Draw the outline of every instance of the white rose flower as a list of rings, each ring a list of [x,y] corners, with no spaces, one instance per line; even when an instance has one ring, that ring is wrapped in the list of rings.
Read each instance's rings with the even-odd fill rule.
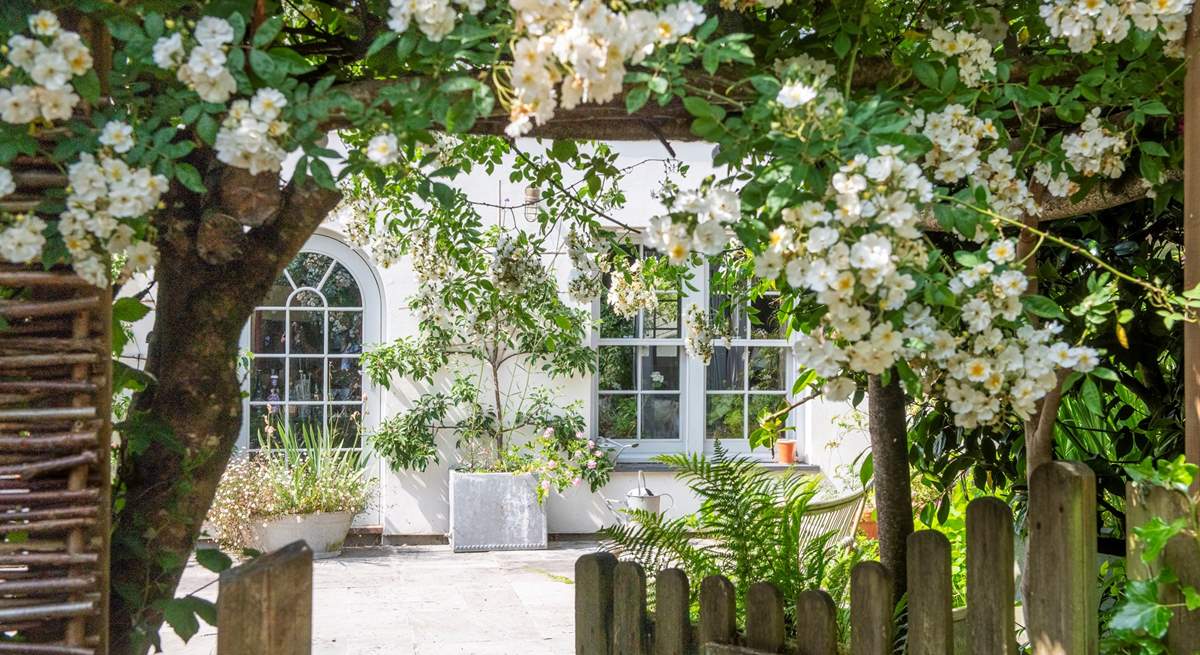
[[[824,387],[824,395],[827,400],[834,402],[843,402],[848,400],[853,394],[858,386],[852,379],[844,377],[838,377],[827,381]]]
[[[205,16],[198,22],[194,32],[194,36],[198,42],[205,46],[218,47],[233,42],[234,32],[232,25],[224,19],[211,16]]]
[[[182,36],[180,33],[174,33],[168,37],[160,37],[153,46],[153,60],[158,67],[165,69],[172,69],[178,66],[182,62],[184,51]]]
[[[14,124],[24,124],[33,121],[39,114],[36,89],[26,85],[15,85],[8,89],[0,88],[0,120]]]
[[[817,97],[817,89],[811,86],[800,83],[793,83],[783,86],[780,90],[776,99],[784,108],[792,109],[807,104]]]
[[[282,93],[275,89],[271,88],[262,88],[257,91],[250,103],[250,108],[256,117],[264,121],[273,121],[278,117],[281,109],[287,105],[287,99]]]
[[[30,29],[35,35],[42,36],[55,36],[61,28],[59,21],[56,15],[49,11],[44,10],[31,15],[28,19]]]
[[[388,133],[375,136],[370,140],[366,149],[366,154],[367,158],[376,164],[381,166],[390,165],[399,160],[399,154],[397,140],[394,134]]]
[[[17,189],[12,175],[8,168],[0,167],[0,197],[6,196],[12,193]]]
[[[106,123],[99,137],[99,142],[103,145],[110,146],[115,153],[124,153],[129,151],[133,145],[133,131],[131,126],[121,121],[114,121]]]

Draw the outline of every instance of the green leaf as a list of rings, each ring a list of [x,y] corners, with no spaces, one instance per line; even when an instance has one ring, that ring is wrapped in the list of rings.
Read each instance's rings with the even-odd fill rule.
[[[952,93],[956,88],[958,84],[958,71],[956,66],[948,66],[941,78],[939,84],[939,88],[943,93],[948,94]]]
[[[850,36],[845,32],[843,31],[838,33],[833,42],[832,46],[835,53],[839,59],[844,58],[851,48],[851,43]]]
[[[1162,551],[1170,540],[1187,529],[1187,518],[1181,518],[1168,522],[1161,517],[1154,517],[1144,524],[1134,528],[1135,539],[1142,544],[1142,560],[1148,563],[1152,563],[1158,560]]]
[[[649,99],[650,89],[646,86],[638,86],[633,88],[626,94],[626,108],[628,113],[633,114],[643,107]]]
[[[90,103],[95,103],[99,100],[100,92],[100,85],[98,77],[94,69],[90,69],[83,75],[75,78],[72,83],[81,98]]]
[[[328,189],[334,188],[335,184],[331,171],[325,161],[319,157],[312,157],[309,162],[309,173],[317,184],[322,187]]]
[[[196,560],[199,565],[212,572],[219,573],[228,569],[232,566],[232,559],[226,554],[215,548],[198,548],[195,553]]]
[[[939,76],[934,65],[926,60],[918,60],[912,65],[912,70],[915,77],[925,86],[932,89],[938,89],[939,83]]]
[[[162,611],[164,619],[185,643],[199,631],[199,624],[193,607],[182,599],[173,599],[162,604]]]
[[[196,193],[203,194],[207,192],[206,188],[199,173],[192,164],[181,162],[175,166],[175,176],[178,181],[190,190]]]
[[[1140,106],[1141,111],[1149,115],[1169,115],[1170,112],[1166,106],[1160,101],[1155,100],[1155,101],[1148,102]]]
[[[381,51],[390,44],[397,38],[397,34],[392,31],[386,31],[375,38],[365,54],[367,58],[371,57]]]
[[[198,120],[195,128],[198,136],[208,145],[212,146],[215,142],[219,127],[214,118],[208,114],[204,114]]]
[[[255,49],[250,51],[249,56],[249,60],[251,68],[258,76],[269,83],[276,79],[278,73],[276,64],[274,60],[270,55],[263,51]]]
[[[263,22],[257,29],[252,40],[252,45],[256,48],[264,48],[275,40],[279,33],[282,27],[282,16],[276,15]]]
[[[1109,626],[1113,629],[1146,634],[1156,638],[1162,638],[1166,633],[1172,614],[1171,609],[1158,603],[1158,590],[1156,582],[1152,580],[1130,580],[1126,587],[1124,597],[1110,620]]]
[[[1049,298],[1039,295],[1027,295],[1022,298],[1026,310],[1035,315],[1044,318],[1055,318],[1067,320],[1067,318],[1058,304]]]
[[[156,39],[164,34],[164,21],[162,16],[156,12],[149,12],[144,18],[143,23],[147,36],[152,39]]]
[[[683,103],[685,108],[690,114],[699,118],[710,118],[718,122],[721,117],[717,112],[718,110],[706,100],[693,96],[688,96],[683,99]]]
[[[132,297],[122,297],[113,302],[111,311],[114,325],[120,322],[130,323],[138,321],[147,315],[150,310],[149,306]]]
[[[1168,153],[1164,147],[1159,143],[1152,141],[1141,141],[1139,144],[1141,151],[1147,154],[1163,157],[1167,157]]]

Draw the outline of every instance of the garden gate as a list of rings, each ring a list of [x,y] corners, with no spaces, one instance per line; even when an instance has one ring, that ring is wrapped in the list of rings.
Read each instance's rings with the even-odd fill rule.
[[[811,590],[786,600],[771,583],[759,582],[744,590],[745,626],[739,633],[736,621],[737,589],[723,576],[713,575],[700,582],[699,626],[691,625],[689,614],[692,581],[678,568],[660,571],[655,582],[655,607],[652,620],[646,609],[646,575],[640,564],[617,561],[610,553],[581,556],[576,565],[576,655],[683,655],[699,651],[707,655],[838,655],[838,637],[835,604],[825,591]],[[1038,467],[1030,481],[1027,625],[1027,636],[1035,655],[1095,655],[1098,651],[1099,594],[1097,585],[1095,479],[1091,470],[1081,463],[1053,462]],[[1016,651],[1014,611],[1014,536],[1012,510],[999,499],[990,497],[973,500],[967,509],[967,642],[972,655],[1013,655]],[[925,530],[911,534],[908,544],[908,619],[907,652],[914,655],[951,655],[954,637],[950,544],[940,532]],[[852,655],[891,655],[893,644],[893,603],[890,572],[877,562],[862,562],[852,570],[849,628]],[[1169,490],[1130,488],[1127,495],[1131,525],[1149,514],[1171,518],[1184,508]],[[1200,548],[1195,537],[1180,535],[1168,544],[1163,559],[1187,585],[1200,584]],[[1200,610],[1192,612],[1177,609],[1167,638],[1170,653],[1190,653],[1200,650]],[[786,602],[795,602],[795,626],[790,636],[784,609]],[[1140,561],[1138,544],[1130,542],[1129,562]],[[1130,576],[1147,576],[1147,567],[1130,566]]]

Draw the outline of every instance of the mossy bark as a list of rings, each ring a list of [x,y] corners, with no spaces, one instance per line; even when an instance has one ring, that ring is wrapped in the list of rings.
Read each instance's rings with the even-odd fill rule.
[[[892,573],[894,600],[902,598],[906,589],[907,538],[914,530],[905,407],[905,394],[894,371],[886,385],[880,376],[870,376],[868,386],[868,405],[869,427],[874,476],[874,490],[878,521],[880,561]]]

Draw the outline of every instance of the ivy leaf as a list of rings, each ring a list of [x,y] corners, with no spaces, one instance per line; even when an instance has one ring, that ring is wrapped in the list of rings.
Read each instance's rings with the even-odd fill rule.
[[[173,599],[162,604],[163,618],[172,628],[182,641],[186,642],[199,631],[199,624],[192,606],[183,599]]]
[[[1182,532],[1187,526],[1187,521],[1184,517],[1167,523],[1162,517],[1155,517],[1146,523],[1133,529],[1136,539],[1142,543],[1142,559],[1146,562],[1152,562],[1156,561],[1167,544],[1171,539]]]
[[[1110,621],[1110,627],[1114,629],[1146,634],[1156,638],[1162,638],[1166,633],[1172,614],[1171,609],[1158,603],[1158,591],[1156,582],[1152,580],[1130,580],[1126,588],[1125,596]]]
[[[215,548],[198,548],[195,553],[195,557],[198,564],[208,570],[217,573],[227,570],[232,566],[232,559],[226,554]]]

